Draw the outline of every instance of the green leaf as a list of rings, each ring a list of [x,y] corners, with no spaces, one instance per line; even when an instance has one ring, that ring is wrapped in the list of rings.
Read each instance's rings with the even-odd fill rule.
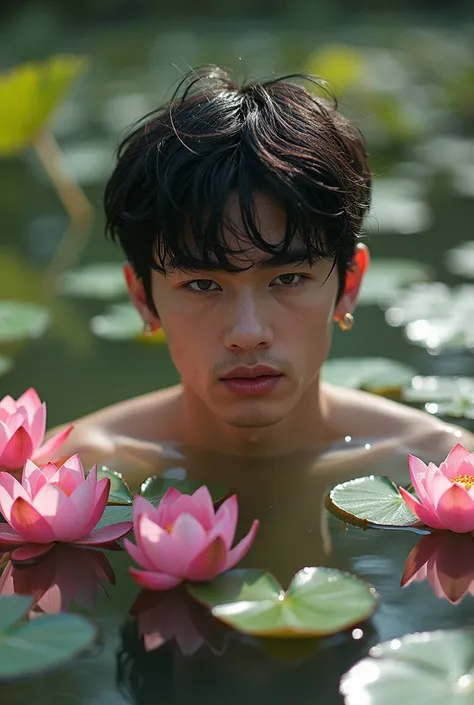
[[[31,596],[19,595],[0,595],[0,634],[8,630],[13,625],[26,615],[31,606],[32,602]]]
[[[366,390],[378,394],[389,394],[399,393],[402,387],[410,382],[417,372],[412,368],[399,362],[386,358],[360,357],[362,358],[338,358],[328,360],[324,365],[322,371],[322,381],[351,388]]]
[[[167,490],[172,486],[184,494],[193,494],[203,483],[187,480],[164,479],[156,476],[149,478],[143,482],[140,488],[140,494],[157,506],[163,497]],[[228,488],[218,485],[211,484],[207,486],[214,504],[220,502],[228,493]]]
[[[239,631],[258,636],[290,637],[324,636],[344,630],[369,618],[376,606],[376,595],[374,590],[355,576],[335,569],[310,567],[300,570],[294,577],[286,594],[276,579],[270,574],[257,569],[229,571],[207,583],[188,584],[187,589],[194,598],[211,608],[212,615]]]
[[[98,480],[105,478],[105,477],[110,479],[110,490],[108,502],[109,505],[129,505],[133,504],[133,495],[124,480],[122,474],[105,466],[100,466],[97,473],[98,477]]]
[[[363,702],[366,705],[399,705],[403,703],[421,705],[472,705],[474,701],[474,629],[453,629],[411,634],[374,646],[369,652],[369,656],[356,663],[341,679],[340,690],[346,705],[355,705]]]
[[[326,45],[323,49],[313,53],[308,60],[308,71],[314,75],[321,77],[330,84],[332,89],[339,94],[347,91],[361,84],[364,78],[365,64],[365,60],[361,52],[354,47],[348,45],[338,44]]]
[[[395,292],[411,284],[429,280],[432,276],[432,269],[427,265],[413,260],[382,258],[373,258],[364,278],[358,300],[358,305],[363,304],[369,305],[374,304],[381,305],[386,304],[392,300]]]
[[[13,363],[13,362],[10,358],[3,355],[0,355],[0,376],[9,372],[12,367]]]
[[[364,223],[364,231],[369,232],[398,234],[411,234],[427,230],[432,220],[432,212],[429,206],[423,199],[417,181],[407,178],[384,178],[375,180],[373,190],[373,206]]]
[[[402,389],[402,401],[423,405],[426,411],[435,415],[460,418],[474,419],[474,378],[461,377],[415,376],[409,385]]]
[[[80,269],[62,274],[58,283],[59,289],[62,294],[78,297],[111,300],[119,298],[126,294],[126,287],[121,264],[116,262],[103,262],[90,264]]]
[[[418,520],[405,503],[397,487],[388,477],[371,475],[350,480],[337,485],[332,489],[326,499],[326,506],[336,517],[346,522],[361,526],[405,527],[421,525]]]
[[[93,645],[96,638],[96,631],[94,625],[84,618],[75,614],[57,614],[39,617],[6,631],[0,630],[0,682],[26,679],[42,675],[46,672],[60,668],[66,663],[76,658]],[[0,597],[0,609],[5,609],[4,605],[14,605],[20,596]],[[24,596],[25,604],[31,602],[31,598]]]
[[[9,343],[21,341],[30,338],[36,338],[42,335],[47,328],[50,322],[50,314],[47,308],[40,305],[18,301],[0,300],[0,343]]]
[[[50,58],[46,61],[23,64],[0,76],[0,104],[2,108],[0,115],[0,156],[8,156],[19,152],[31,144],[50,120],[55,110],[64,97],[74,79],[86,68],[87,62],[81,57],[58,55]]]
[[[133,521],[133,509],[131,505],[110,505],[112,506],[107,506],[101,519],[94,529],[100,528],[122,522],[129,521]]]
[[[90,328],[95,335],[110,341],[143,340],[147,342],[165,342],[164,333],[160,330],[155,333],[149,338],[143,337],[143,322],[135,307],[129,302],[110,305],[104,313],[94,317],[90,322]]]
[[[446,253],[446,263],[448,270],[455,274],[471,279],[474,279],[474,241],[467,241],[452,249]]]

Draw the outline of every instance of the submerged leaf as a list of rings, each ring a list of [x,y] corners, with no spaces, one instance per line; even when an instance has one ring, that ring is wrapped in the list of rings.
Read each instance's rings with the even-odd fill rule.
[[[343,521],[360,526],[407,527],[420,526],[420,522],[407,506],[396,486],[388,477],[371,475],[350,480],[337,485],[331,490],[326,499],[326,507],[330,512]]]
[[[325,636],[344,630],[369,618],[376,606],[377,598],[374,590],[355,576],[335,569],[307,567],[299,571],[294,577],[286,594],[278,582],[271,574],[255,569],[229,571],[207,583],[189,583],[186,588],[194,598],[211,608],[212,615],[239,631],[257,636],[293,637]]]
[[[474,629],[453,629],[411,634],[376,645],[369,652],[369,656],[356,663],[341,679],[340,690],[346,705],[399,705],[403,703],[421,705],[471,705],[474,701]]]

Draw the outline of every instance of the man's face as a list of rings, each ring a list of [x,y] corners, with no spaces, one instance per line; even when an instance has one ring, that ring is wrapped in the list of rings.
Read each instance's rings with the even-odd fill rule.
[[[235,274],[222,271],[201,271],[185,272],[171,269],[165,276],[155,270],[152,274],[152,293],[173,361],[187,390],[198,397],[207,408],[220,419],[235,427],[263,427],[276,424],[290,413],[308,392],[329,352],[332,335],[334,309],[339,282],[337,272],[328,261],[320,260],[311,266],[307,263],[270,264],[268,254],[250,247],[236,260],[239,266],[253,266]],[[280,243],[285,229],[285,216],[281,209],[263,197],[257,197],[255,203],[260,232],[269,243]],[[230,200],[228,216],[239,226],[239,210],[235,202]],[[231,247],[238,247],[236,236],[228,232]],[[269,366],[270,370],[258,369],[257,365]]]

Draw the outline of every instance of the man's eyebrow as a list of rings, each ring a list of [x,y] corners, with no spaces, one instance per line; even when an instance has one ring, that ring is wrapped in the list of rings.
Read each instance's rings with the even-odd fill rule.
[[[194,260],[189,260],[184,264],[170,264],[168,268],[170,273],[201,272],[199,271],[214,272],[226,272],[230,274],[236,274],[249,268],[254,267],[264,269],[278,268],[286,265],[310,263],[310,259],[307,247],[274,254],[263,258],[254,264],[250,263],[246,266],[243,259],[242,270],[233,268],[231,266],[227,267],[220,263],[215,261],[198,259]]]

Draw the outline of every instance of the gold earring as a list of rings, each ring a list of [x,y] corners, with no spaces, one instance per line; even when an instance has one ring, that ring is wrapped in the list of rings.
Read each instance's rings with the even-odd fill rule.
[[[354,325],[354,319],[353,315],[347,312],[346,312],[343,317],[343,318],[338,321],[339,326],[342,331],[347,331],[352,329]]]
[[[145,336],[150,337],[152,334],[153,333],[152,326],[150,323],[145,323],[144,326],[143,332]]]

